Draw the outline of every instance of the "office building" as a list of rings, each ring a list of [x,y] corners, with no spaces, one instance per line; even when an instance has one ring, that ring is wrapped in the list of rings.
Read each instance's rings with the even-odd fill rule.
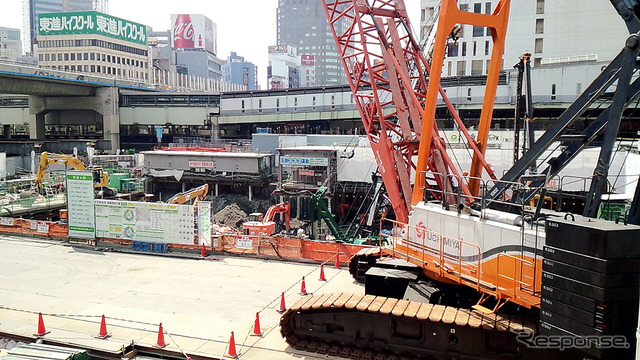
[[[12,28],[0,27],[0,61],[14,62],[21,56],[22,52],[22,46],[20,38],[20,30]]]
[[[268,75],[268,85],[269,89],[277,89],[296,88],[300,87],[299,75],[298,73],[297,50],[295,46],[284,44],[273,46],[268,47],[269,54],[268,58],[269,60]]]
[[[258,90],[257,77],[257,68],[253,63],[246,61],[244,57],[238,56],[236,52],[231,52],[226,62],[222,64],[223,81],[243,85],[247,87],[247,90]]]
[[[279,0],[277,12],[277,44],[286,44],[296,47],[298,55],[313,55],[315,60],[315,80],[317,86],[346,84],[347,80],[336,47],[321,1],[315,0]],[[338,23],[334,25],[342,31],[346,27],[346,23]]]
[[[25,53],[33,53],[33,46],[36,40],[38,33],[38,15],[45,13],[85,11],[90,11],[92,10],[104,13],[108,13],[108,0],[23,0],[23,44]]]
[[[40,67],[59,70],[95,73],[125,79],[148,80],[148,56],[146,26],[126,20],[91,11],[85,12],[41,14],[39,18],[39,34],[37,38],[36,54]]]
[[[561,1],[539,0],[529,0],[511,4],[502,69],[508,70],[519,61],[519,57],[526,51],[532,52],[532,66],[536,67],[552,64],[571,64],[587,62],[609,62],[624,45],[624,41],[611,41],[611,39],[626,39],[628,32],[622,20],[610,2],[595,0],[565,0]],[[443,69],[443,76],[456,76],[483,75],[487,73],[493,44],[488,28],[464,24],[460,37],[456,42],[450,41],[447,47]],[[438,17],[440,0],[420,0],[422,8],[420,34],[424,43]],[[499,0],[483,1],[462,0],[457,3],[462,11],[491,14]]]

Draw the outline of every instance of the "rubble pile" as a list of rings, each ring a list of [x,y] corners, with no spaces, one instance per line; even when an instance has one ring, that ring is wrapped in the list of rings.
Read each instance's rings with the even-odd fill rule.
[[[240,210],[247,214],[256,212],[265,213],[268,208],[274,204],[270,201],[265,199],[253,199],[251,202],[245,194],[221,194],[218,196],[213,196],[211,200],[212,202],[212,210],[214,214],[222,210],[229,205],[236,204]]]
[[[243,223],[249,220],[247,213],[242,210],[237,204],[233,203],[233,204],[228,205],[214,215],[212,219],[214,223],[239,229],[241,228]]]

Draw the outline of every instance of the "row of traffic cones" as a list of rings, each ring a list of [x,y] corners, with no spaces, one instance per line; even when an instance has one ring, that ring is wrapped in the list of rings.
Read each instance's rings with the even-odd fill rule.
[[[232,330],[227,352],[224,357],[237,358],[237,353],[235,343],[234,333]],[[94,337],[101,339],[106,339],[110,337],[111,333],[107,332],[105,315],[102,315],[99,333]],[[169,345],[164,339],[164,332],[162,324],[160,322],[158,333],[157,342],[154,346],[159,348],[163,348]],[[36,332],[35,336],[43,336],[51,332],[45,329],[45,327],[42,313],[39,313],[37,334]],[[251,335],[254,336],[262,336],[260,324],[259,313],[257,311]],[[281,294],[281,299],[279,313],[283,313],[287,311],[285,303],[284,291]],[[300,294],[304,296],[309,294],[306,290],[305,276],[302,277]],[[324,264],[321,263],[319,281],[327,281],[324,272]],[[339,253],[337,253],[334,267],[340,269],[339,257]],[[206,251],[203,244],[202,251],[202,256],[206,256]]]
[[[52,331],[47,331],[45,327],[42,313],[40,312],[38,315],[38,324],[37,333],[34,333],[34,336],[43,336],[50,333]],[[105,339],[110,337],[112,333],[108,333],[106,327],[105,315],[102,315],[101,323],[100,327],[99,332],[95,337],[101,339]]]
[[[225,357],[232,358],[237,358],[237,352],[236,350],[234,333],[232,330],[228,348],[225,354]],[[257,312],[252,331],[251,336],[262,336],[262,334],[260,325],[259,312]],[[280,307],[276,312],[283,313],[287,311],[285,301],[285,294],[283,291],[281,294]],[[306,291],[306,285],[305,278],[303,275],[301,285],[301,289],[299,294],[304,296],[311,294]],[[321,264],[320,268],[320,272],[319,281],[327,281],[324,272],[324,264]],[[339,257],[339,253],[337,253],[334,267],[338,269],[340,268]]]
[[[237,358],[237,354],[234,336],[234,332],[231,332],[231,335],[227,352],[225,355],[226,357]],[[164,339],[164,332],[162,324],[160,322],[157,340],[157,342],[153,347],[163,348],[169,345]],[[33,334],[36,336],[43,336],[50,333],[45,327],[42,313],[39,313],[37,333]],[[111,337],[111,333],[107,333],[105,317],[106,316],[102,315],[101,323],[99,333],[94,337],[104,339]],[[259,312],[257,312],[251,336],[262,336],[261,328],[260,327]]]

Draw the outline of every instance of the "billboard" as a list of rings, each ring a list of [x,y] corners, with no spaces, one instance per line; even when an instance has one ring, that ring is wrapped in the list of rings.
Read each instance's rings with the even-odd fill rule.
[[[304,54],[300,56],[300,62],[302,66],[314,66],[315,64],[315,55],[305,54]]]
[[[297,56],[297,48],[294,46],[286,44],[282,44],[278,45],[274,45],[268,46],[268,53],[271,54],[288,54],[288,55],[293,57]]]
[[[93,34],[109,36],[115,38],[144,45],[147,44],[146,26],[133,22],[119,18],[93,11],[81,12],[47,13],[38,15],[38,32],[40,36],[78,34]]]
[[[213,54],[217,54],[217,33],[216,24],[212,22],[209,18],[201,14],[171,14],[171,21],[172,26],[171,33],[171,46],[174,48],[187,48],[191,49],[195,48],[204,49]]]

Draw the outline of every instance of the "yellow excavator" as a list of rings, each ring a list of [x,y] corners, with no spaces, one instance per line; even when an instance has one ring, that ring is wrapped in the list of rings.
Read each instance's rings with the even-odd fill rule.
[[[194,207],[199,201],[203,201],[206,197],[208,193],[209,187],[205,182],[205,184],[195,188],[193,188],[184,192],[179,193],[170,198],[165,202],[168,204],[184,204],[188,202],[194,198]]]
[[[38,192],[42,192],[44,179],[48,169],[51,164],[61,164],[72,168],[76,170],[87,170],[87,168],[82,161],[75,157],[68,155],[44,152],[40,156],[39,164],[36,174],[35,187]],[[91,167],[92,174],[94,182],[94,188],[103,191],[105,196],[112,196],[117,194],[117,189],[109,187],[109,175],[100,167]]]

